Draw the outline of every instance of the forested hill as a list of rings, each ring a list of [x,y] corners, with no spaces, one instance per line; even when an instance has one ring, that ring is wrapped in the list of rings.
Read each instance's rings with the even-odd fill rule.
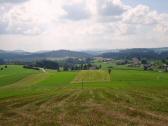
[[[125,58],[130,59],[136,57],[141,59],[145,58],[148,59],[163,59],[168,58],[168,48],[156,48],[150,49],[144,48],[140,48],[138,49],[129,49],[121,50],[117,52],[112,52],[104,53],[98,56],[100,56],[106,58],[122,59],[127,59]]]
[[[64,50],[51,51],[41,52],[37,52],[33,53],[21,51],[6,51],[0,50],[0,59],[9,60],[29,60],[44,59],[48,59],[63,58],[70,58],[74,57],[78,58],[91,57],[91,55],[83,52],[74,51]]]
[[[34,53],[22,51],[8,51],[0,50],[0,59],[12,61],[12,60],[29,61],[44,59],[51,59],[70,58],[89,58],[97,56],[99,57],[110,58],[119,59],[123,59],[127,58],[128,59],[136,57],[139,58],[144,59],[142,58],[151,59],[163,59],[168,58],[168,48],[147,48],[139,48],[134,49],[121,49],[116,51],[112,50],[96,51],[92,51],[92,53],[91,53],[88,51],[79,51],[61,50],[52,51],[38,52],[34,52]]]

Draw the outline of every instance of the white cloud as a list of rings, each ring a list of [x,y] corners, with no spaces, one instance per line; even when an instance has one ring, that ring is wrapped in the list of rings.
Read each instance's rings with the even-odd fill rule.
[[[128,23],[126,24],[130,24],[134,26],[135,26],[134,31],[141,31],[141,34],[154,33],[150,35],[152,36],[156,36],[158,34],[164,34],[168,32],[168,14],[166,13],[164,14],[156,12],[158,11],[153,10],[146,6],[142,5],[138,5],[137,7],[130,9],[128,12],[127,11],[123,17],[123,22]],[[163,36],[162,36],[162,37],[166,38]],[[161,37],[160,40],[162,39]]]
[[[65,13],[63,9],[57,5],[59,2],[59,1],[56,3],[53,1],[48,2],[47,0],[42,0],[44,1],[38,0],[31,0],[20,4],[11,6],[11,9],[7,10],[5,9],[6,12],[5,13],[1,15],[1,21],[7,23],[6,31],[10,33],[26,34],[24,33],[36,34],[40,33],[45,29],[47,28],[47,25],[49,25],[53,22],[58,20],[58,17],[62,16]],[[2,6],[6,7],[6,4],[3,4]],[[29,32],[32,31],[32,33]]]
[[[158,16],[157,12],[152,10],[147,6],[141,5],[139,5],[134,8],[129,9],[123,16],[123,21],[127,23],[134,24],[142,24],[146,25],[155,24],[157,20],[157,16]]]
[[[94,18],[97,20],[107,21],[118,20],[120,15],[125,11],[124,6],[122,5],[120,0],[92,0],[91,5],[89,0],[83,1],[85,0],[71,0],[70,2],[67,0],[56,0],[58,1],[52,0],[29,0],[15,5],[7,3],[9,2],[1,4],[1,7],[0,12],[2,12],[1,16],[1,20],[0,24],[4,25],[3,29],[4,33],[23,34],[31,34],[29,35],[39,34],[43,32],[50,27],[52,27],[51,25],[58,23],[56,22],[61,22],[64,20],[81,20],[85,19],[87,20],[91,20]],[[104,17],[107,16],[109,17]]]
[[[30,50],[32,45],[33,50],[44,49],[50,49],[65,48],[69,48],[73,49],[78,48],[124,48],[133,47],[140,46],[138,47],[163,46],[168,45],[168,39],[165,33],[168,33],[168,13],[163,14],[151,9],[150,7],[143,5],[139,5],[135,7],[128,6],[123,4],[121,0],[53,0],[17,0],[17,2],[13,2],[9,1],[0,3],[0,47],[7,48],[12,39],[16,41],[18,40],[17,45],[13,44],[11,48],[21,48],[26,45],[26,49]],[[20,42],[24,40],[24,43]]]
[[[168,14],[160,14],[158,17],[158,22],[154,30],[155,31],[161,33],[163,33],[167,34],[168,32]]]
[[[99,14],[105,16],[119,16],[120,15],[125,11],[120,1],[118,0],[119,1],[113,0],[98,0],[97,3],[97,9]]]

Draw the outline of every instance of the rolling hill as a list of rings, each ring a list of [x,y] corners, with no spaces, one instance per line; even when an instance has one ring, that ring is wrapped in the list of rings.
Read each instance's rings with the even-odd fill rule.
[[[25,61],[29,61],[45,59],[55,59],[74,58],[88,58],[98,56],[106,58],[122,59],[129,58],[138,57],[136,58],[157,59],[164,59],[168,57],[168,48],[135,48],[131,49],[126,49],[108,50],[95,50],[79,51],[61,50],[47,51],[31,52],[27,52],[20,50],[12,51],[8,51],[0,50],[0,59],[3,59],[9,61],[19,61],[17,60]]]
[[[163,59],[168,58],[168,48],[136,48],[132,49],[124,49],[117,52],[109,52],[98,55],[105,58],[121,59],[126,59],[124,58],[130,59],[136,57],[142,59]]]
[[[51,51],[41,52],[37,52],[33,53],[21,51],[6,51],[0,50],[0,59],[9,60],[17,60],[28,61],[40,59],[50,59],[65,58],[82,58],[91,57],[92,55],[82,52],[75,51],[63,50]]]

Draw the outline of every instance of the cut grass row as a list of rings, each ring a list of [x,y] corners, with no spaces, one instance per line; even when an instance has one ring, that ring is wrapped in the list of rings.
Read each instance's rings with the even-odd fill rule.
[[[0,101],[0,124],[6,126],[11,124],[16,125],[44,125],[62,126],[63,125],[67,126],[72,125],[86,126],[91,125],[95,125],[100,126],[104,125],[111,126],[130,125],[141,126],[152,125],[161,126],[166,126],[168,122],[167,107],[166,97],[159,97],[149,93],[145,93],[140,91],[135,91],[120,89],[106,89],[102,88],[96,89],[82,89],[84,90],[65,88],[58,88],[52,90],[52,92],[35,95],[23,96],[17,97],[13,97],[6,99]]]

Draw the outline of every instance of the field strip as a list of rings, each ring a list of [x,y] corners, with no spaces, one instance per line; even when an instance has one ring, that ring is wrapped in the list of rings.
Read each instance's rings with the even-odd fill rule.
[[[46,73],[46,70],[44,68],[40,68],[41,71],[45,73]]]
[[[34,74],[27,76],[24,78],[12,84],[2,87],[1,88],[1,89],[10,88],[16,88],[14,87],[18,88],[27,87],[35,84],[38,83],[38,82],[43,80],[47,78],[48,76],[48,74],[46,73],[41,73],[39,74]]]
[[[105,81],[101,80],[103,81],[78,81],[80,82],[73,81],[70,83],[78,84],[83,82],[84,83],[89,83],[102,82],[111,82],[108,80],[103,80]]]
[[[101,70],[86,70],[88,71],[83,70],[79,72],[71,83],[80,83],[85,82],[83,83],[96,82],[110,82],[110,78],[109,74],[105,71]]]

